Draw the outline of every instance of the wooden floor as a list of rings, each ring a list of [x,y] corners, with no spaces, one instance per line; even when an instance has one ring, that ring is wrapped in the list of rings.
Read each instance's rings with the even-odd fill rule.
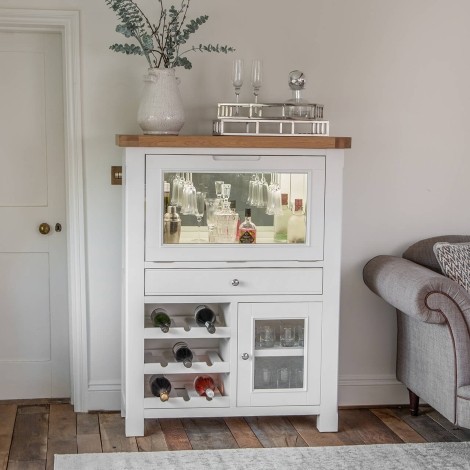
[[[176,419],[146,420],[146,437],[126,438],[124,434],[124,421],[118,413],[74,413],[71,405],[65,403],[37,404],[6,404],[0,404],[0,470],[53,470],[53,456],[57,453],[87,453],[236,448],[248,447],[324,446],[392,443],[407,443],[457,441],[470,441],[470,430],[458,429],[430,408],[421,407],[419,416],[411,417],[405,408],[356,409],[340,409],[340,428],[338,433],[319,433],[315,427],[315,417],[280,417]]]

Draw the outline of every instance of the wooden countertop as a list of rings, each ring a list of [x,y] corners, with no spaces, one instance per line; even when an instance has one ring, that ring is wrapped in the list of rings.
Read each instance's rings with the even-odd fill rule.
[[[351,148],[351,137],[311,136],[225,136],[200,135],[140,135],[116,135],[116,144],[121,147],[171,147],[194,148],[291,148],[314,149],[347,149]]]

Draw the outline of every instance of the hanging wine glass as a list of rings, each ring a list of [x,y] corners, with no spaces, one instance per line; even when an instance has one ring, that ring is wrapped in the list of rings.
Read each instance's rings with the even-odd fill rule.
[[[257,105],[259,92],[262,84],[262,63],[260,59],[255,59],[252,63],[252,67],[251,82],[253,87],[254,101]]]
[[[236,59],[233,61],[232,76],[232,83],[235,89],[236,101],[237,105],[239,104],[239,97],[241,88],[243,84],[244,67],[244,63],[242,59]],[[235,112],[237,116],[239,114],[239,110],[238,105]]]

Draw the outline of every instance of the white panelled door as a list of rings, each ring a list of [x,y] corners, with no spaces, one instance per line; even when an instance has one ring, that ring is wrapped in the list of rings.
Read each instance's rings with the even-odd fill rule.
[[[67,283],[67,262],[65,212],[64,125],[62,44],[60,33],[0,32],[0,215],[1,219],[0,244],[0,399],[70,397],[70,382]],[[44,222],[50,226],[49,234],[41,234],[39,228]]]

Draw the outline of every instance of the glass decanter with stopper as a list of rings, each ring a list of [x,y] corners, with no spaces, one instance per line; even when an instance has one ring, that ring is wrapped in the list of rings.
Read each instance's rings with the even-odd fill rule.
[[[215,217],[216,223],[215,223],[217,235],[217,243],[232,243],[236,242],[237,231],[237,227],[239,218],[238,213],[234,212],[230,207],[230,203],[228,200],[224,200],[221,206],[215,213]]]
[[[308,102],[302,97],[302,93],[305,87],[305,77],[304,73],[298,70],[295,70],[289,73],[288,84],[292,92],[292,97],[286,103],[286,113],[287,117],[296,118],[298,119],[310,117],[310,107]]]

